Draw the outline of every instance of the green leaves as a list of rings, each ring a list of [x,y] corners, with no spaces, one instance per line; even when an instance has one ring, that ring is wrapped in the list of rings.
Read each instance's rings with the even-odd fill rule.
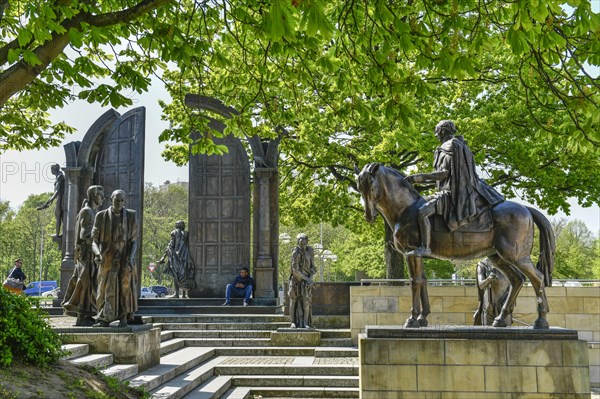
[[[517,29],[513,26],[513,27],[509,28],[507,34],[507,40],[514,54],[518,56],[524,53],[529,50],[529,44],[527,40],[526,34],[521,30]]]
[[[268,12],[266,12],[263,18],[263,29],[269,39],[275,41],[279,41],[285,38],[286,40],[293,41],[295,40],[295,33],[297,21],[296,13],[292,7],[290,2],[286,0],[273,0]]]

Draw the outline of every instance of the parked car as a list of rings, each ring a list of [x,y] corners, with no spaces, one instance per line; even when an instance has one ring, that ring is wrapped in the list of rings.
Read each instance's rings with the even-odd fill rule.
[[[26,288],[23,292],[25,295],[32,296],[39,296],[48,291],[50,291],[58,287],[57,281],[35,281],[28,284]]]
[[[582,287],[582,286],[581,282],[577,281],[566,281],[564,284],[565,287]]]
[[[42,293],[42,297],[54,297],[54,298],[58,297],[58,292],[59,294],[60,288],[58,287],[48,291]]]
[[[159,297],[163,298],[164,297],[168,294],[168,290],[167,287],[160,285],[155,285],[149,287],[152,292],[156,293]]]
[[[140,297],[143,298],[156,298],[158,295],[154,292],[151,291],[150,288],[146,287],[142,287]]]

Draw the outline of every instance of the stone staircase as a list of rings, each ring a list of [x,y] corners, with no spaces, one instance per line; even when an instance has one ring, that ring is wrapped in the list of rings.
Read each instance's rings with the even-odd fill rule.
[[[70,361],[100,367],[103,373],[128,381],[131,386],[141,386],[148,390],[154,399],[198,399],[221,398],[235,399],[274,398],[358,398],[358,350],[352,346],[349,329],[344,319],[321,317],[315,319],[315,324],[321,333],[321,345],[317,347],[271,347],[270,333],[278,328],[289,326],[288,318],[282,314],[198,314],[194,315],[170,314],[159,314],[144,316],[145,321],[161,329],[160,364],[138,373],[136,365],[112,365],[112,355],[90,355],[79,345],[69,345],[72,352]],[[237,307],[231,307],[229,311],[235,311]]]
[[[137,374],[138,372],[138,366],[135,364],[113,364],[113,354],[89,354],[89,344],[68,344],[63,346],[63,348],[70,353],[61,360],[68,361],[77,365],[83,365],[97,368],[101,370],[103,374],[121,380],[125,380]]]

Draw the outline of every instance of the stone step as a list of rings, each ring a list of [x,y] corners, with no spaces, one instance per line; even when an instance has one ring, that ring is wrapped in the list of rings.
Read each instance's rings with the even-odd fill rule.
[[[170,340],[174,338],[174,332],[171,330],[161,330],[160,334],[160,338],[161,342],[168,340]],[[158,325],[153,325],[156,326]]]
[[[230,328],[222,330],[184,329],[185,325],[179,325],[180,329],[170,330],[164,329],[165,324],[162,324],[163,329],[161,332],[161,341],[177,338],[264,338],[270,338],[270,333],[275,330],[247,329],[236,329]],[[321,339],[340,339],[351,340],[351,334],[349,330],[345,329],[323,329],[319,330],[321,334]],[[232,328],[237,325],[231,325]],[[340,345],[331,345],[335,347]]]
[[[358,388],[360,379],[356,376],[342,376],[320,375],[300,375],[296,376],[284,375],[236,375],[232,377],[232,385],[236,387],[326,387]]]
[[[164,298],[142,298],[138,299],[138,306],[148,307],[161,306],[168,306],[174,308],[183,307],[187,308],[192,307],[221,307],[225,301],[225,297],[215,298],[179,298],[168,297]],[[251,298],[249,307],[260,308],[275,308],[280,307],[276,305],[277,298]],[[236,297],[237,298],[231,298],[230,303],[233,307],[242,307],[245,299]]]
[[[221,398],[222,399],[249,399],[250,397],[251,388],[247,387],[235,387],[237,388],[232,388],[227,391]]]
[[[357,348],[333,347],[318,347],[320,348],[315,348],[314,353],[314,357],[345,357],[356,358],[359,356],[359,352]]]
[[[293,388],[283,387],[239,387],[227,392],[224,398],[231,399],[247,399],[260,397],[265,398],[277,399],[300,398],[305,399],[328,398],[356,398],[360,397],[360,392],[358,388],[329,388],[307,387],[297,387]]]
[[[139,386],[144,388],[149,391],[152,391],[183,373],[213,358],[215,354],[214,348],[194,347],[185,347],[161,357],[160,364],[143,371],[129,380],[130,386]]]
[[[86,355],[89,353],[89,344],[66,344],[61,346],[62,350],[69,352],[61,359],[67,360]]]
[[[117,364],[115,365],[111,365],[106,368],[101,370],[102,373],[107,376],[119,379],[121,382],[137,374],[138,372],[138,368],[137,364]]]
[[[289,323],[289,317],[282,315],[254,314],[235,314],[231,313],[222,315],[208,314],[182,315],[158,315],[144,316],[143,319],[148,323],[159,323],[163,324],[168,323],[179,323],[183,324],[194,323],[225,323],[229,324],[264,323],[282,322]]]
[[[339,364],[259,364],[251,363],[249,364],[219,364],[215,366],[214,373],[217,375],[281,375],[286,376],[311,375],[348,376],[358,376],[359,365]]]
[[[271,331],[267,330],[173,330],[173,338],[223,338],[230,339],[263,338],[270,339],[270,335]]]
[[[310,347],[276,347],[272,346],[262,347],[223,347],[215,348],[216,356],[245,356],[249,357],[260,356],[314,356],[314,349]]]
[[[255,322],[253,323],[242,322],[238,323],[155,323],[154,326],[160,326],[163,331],[169,331],[185,329],[186,330],[200,330],[202,331],[213,330],[275,330],[279,328],[285,328],[289,327],[289,322]],[[350,330],[347,331],[350,335]]]
[[[214,376],[214,366],[223,359],[219,358],[213,358],[192,368],[186,370],[150,391],[151,397],[155,399],[180,399],[200,385]],[[224,388],[223,392],[227,390]]]
[[[318,330],[321,334],[321,338],[323,339],[344,338],[351,339],[351,333],[350,329],[318,329]]]
[[[218,376],[210,379],[198,387],[194,389],[183,398],[186,399],[216,399],[221,398],[226,391],[230,389],[232,377],[230,376]]]
[[[142,380],[146,382],[145,387],[150,390],[151,396],[156,399],[205,398],[217,398],[227,391],[236,379],[235,385],[249,384],[254,390],[257,386],[270,387],[276,386],[283,387],[302,387],[313,386],[313,390],[321,392],[327,387],[352,388],[358,386],[358,365],[333,363],[329,364],[313,364],[315,358],[311,356],[302,356],[292,359],[288,356],[267,356],[263,359],[257,359],[247,355],[217,355],[213,353],[215,356],[208,358],[192,367],[181,368],[167,377],[165,373],[152,368],[146,371],[150,378],[144,377],[142,373],[129,381],[132,386],[142,385],[135,382]],[[158,373],[166,377],[160,378],[163,382],[159,385],[149,383],[149,379],[155,380]],[[177,360],[174,355],[171,364]],[[231,353],[233,351],[218,350]],[[276,390],[278,396],[282,393]]]
[[[270,338],[181,338],[186,340],[186,346],[193,347],[212,347],[251,346],[259,346],[263,347],[270,346]]]
[[[275,306],[218,306],[188,306],[184,307],[160,306],[139,306],[135,314],[142,315],[173,315],[171,314],[184,315],[211,314],[217,315],[238,314],[253,315],[257,314],[274,315],[280,313],[281,309]]]
[[[142,316],[146,323],[180,323],[184,324],[191,323],[208,323],[212,324],[219,323],[229,324],[266,323],[281,323],[285,328],[285,323],[289,323],[289,316],[281,314],[237,314],[231,311],[231,314],[201,314],[179,315],[169,314],[159,315],[159,314]],[[349,316],[313,316],[313,323],[316,328],[323,329],[349,329],[350,323]]]
[[[180,349],[184,347],[185,347],[185,339],[181,338],[172,338],[167,340],[161,341],[160,348],[160,355],[161,357],[176,350]]]
[[[81,366],[83,365],[101,369],[113,364],[114,357],[113,354],[89,354],[75,358],[68,360],[73,364]]]
[[[354,346],[351,339],[349,338],[327,338],[323,339],[322,337],[320,346],[333,347],[354,347]]]

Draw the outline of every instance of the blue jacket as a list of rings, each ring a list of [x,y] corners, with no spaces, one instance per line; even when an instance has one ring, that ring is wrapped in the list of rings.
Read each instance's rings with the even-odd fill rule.
[[[238,283],[242,283],[244,286],[244,290],[248,285],[252,285],[254,291],[255,287],[254,281],[253,279],[250,275],[246,278],[244,279],[240,276],[238,275],[232,284],[234,288],[235,288]]]

